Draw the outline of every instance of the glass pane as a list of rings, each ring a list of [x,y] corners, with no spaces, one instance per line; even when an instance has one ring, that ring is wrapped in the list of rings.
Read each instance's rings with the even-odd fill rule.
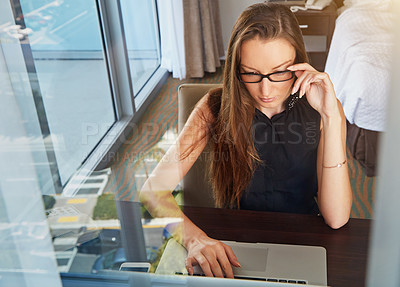
[[[125,33],[130,66],[130,69],[133,85],[135,97],[160,65],[160,59],[158,35],[158,30],[155,24],[157,23],[157,16],[154,7],[154,1],[130,0],[121,0],[121,7]]]
[[[103,50],[102,39],[95,1],[20,0],[23,17],[26,27],[25,32],[28,36],[33,58],[32,67],[27,67],[29,72],[35,71],[43,103],[45,116],[54,146],[54,151],[62,185],[64,185],[98,143],[115,121],[115,113]]]
[[[120,176],[110,169],[88,172],[75,196],[71,198],[55,192],[45,192],[44,183],[36,187],[41,178],[48,185],[52,185],[53,170],[61,174],[61,180],[64,185],[116,120],[103,48],[102,39],[95,0],[67,1],[22,0],[14,5],[16,15],[14,24],[11,8],[8,14],[11,19],[3,23],[0,17],[0,81],[3,85],[0,94],[7,92],[7,98],[0,97],[0,103],[7,107],[7,112],[0,113],[0,117],[11,122],[5,125],[4,132],[0,122],[0,146],[7,145],[13,152],[7,155],[7,159],[21,157],[25,162],[16,161],[9,165],[5,161],[0,170],[4,170],[3,166],[12,166],[8,173],[1,173],[0,180],[11,173],[14,184],[19,186],[18,195],[25,199],[3,197],[4,187],[0,188],[0,206],[6,206],[17,215],[22,213],[17,204],[27,207],[23,217],[35,212],[41,220],[46,215],[48,225],[42,225],[47,233],[47,253],[54,269],[62,273],[99,274],[112,270],[118,270],[122,262],[131,261],[132,253],[138,253],[143,260],[154,263],[159,259],[158,250],[164,241],[163,236],[168,235],[164,228],[165,222],[153,221],[139,203],[137,197],[121,203],[115,199],[124,199],[114,194],[119,188],[112,179]],[[143,51],[140,62],[131,54],[131,66],[133,72],[136,63],[142,64],[141,75],[132,73],[135,91],[139,91],[147,80],[140,80],[143,75],[150,77],[159,64],[159,50],[155,31],[153,14],[149,14],[143,18],[142,28],[152,22],[153,36],[149,37],[155,46]],[[149,168],[153,169],[156,163],[147,159],[133,171],[142,177]],[[50,151],[54,156],[54,162],[48,159],[47,138],[52,138]],[[28,145],[12,149],[13,143],[25,139]],[[137,2],[138,7],[149,5],[147,11],[153,11],[153,4]],[[26,23],[26,29],[16,26],[23,18]],[[153,59],[153,65],[145,65],[147,58]],[[14,46],[8,45],[9,39],[3,37],[12,37]],[[11,81],[8,88],[3,78]],[[29,179],[32,186],[27,187],[25,182]],[[128,245],[124,244],[124,238],[129,238]],[[130,35],[130,43],[133,43],[134,35]],[[27,202],[37,203],[32,208]],[[4,209],[0,208],[0,220]],[[36,103],[37,99],[41,100],[41,106]],[[131,48],[136,53],[141,49]],[[46,138],[44,129],[48,129]],[[0,153],[10,151],[2,149]],[[7,191],[16,188],[12,186]]]
[[[10,1],[0,1],[0,164],[0,274],[0,286],[47,286],[62,287],[58,274],[49,233],[41,200],[41,192],[54,193],[54,188],[46,159],[46,153],[30,85],[19,40],[22,35],[17,33]],[[45,187],[42,183],[49,181],[49,187]],[[39,172],[41,177],[41,184],[38,177]]]

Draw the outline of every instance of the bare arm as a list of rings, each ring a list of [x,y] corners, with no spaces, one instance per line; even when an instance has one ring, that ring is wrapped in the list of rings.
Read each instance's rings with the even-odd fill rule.
[[[179,136],[176,142],[167,152],[143,186],[140,193],[140,200],[152,215],[154,217],[174,217],[183,219],[181,223],[174,232],[174,237],[185,246],[188,251],[188,257],[186,261],[186,267],[189,273],[193,274],[193,265],[199,264],[206,275],[210,276],[223,277],[223,272],[229,277],[233,278],[231,263],[236,266],[240,266],[231,248],[219,241],[210,238],[183,214],[171,193],[177,185],[193,165],[205,147],[208,140],[207,123],[211,116],[207,103],[207,95],[200,100],[200,101],[190,116]]]
[[[352,202],[352,194],[348,172],[347,163],[341,164],[346,161],[346,122],[342,106],[336,97],[332,83],[326,73],[322,73],[317,71],[308,64],[296,64],[287,69],[295,71],[298,78],[295,83],[292,92],[300,91],[300,97],[306,95],[308,103],[321,114],[321,137],[318,149],[317,166],[319,192],[318,193],[318,205],[326,223],[332,228],[337,229],[346,224],[349,218]]]
[[[352,202],[352,194],[348,171],[348,167],[347,163],[339,167],[333,167],[346,161],[346,122],[343,110],[338,100],[338,114],[329,118],[321,118],[322,124],[321,139],[318,151],[318,161],[317,159],[319,178],[318,182],[319,186],[318,204],[321,212],[327,224],[335,229],[339,228],[345,224],[349,219]]]

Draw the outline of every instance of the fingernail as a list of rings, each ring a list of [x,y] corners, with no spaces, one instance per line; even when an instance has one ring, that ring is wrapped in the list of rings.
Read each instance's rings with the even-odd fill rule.
[[[292,94],[295,94],[296,93],[296,89],[297,88],[293,87],[292,92]]]
[[[237,260],[236,262],[239,268],[240,266],[241,268],[241,265]]]

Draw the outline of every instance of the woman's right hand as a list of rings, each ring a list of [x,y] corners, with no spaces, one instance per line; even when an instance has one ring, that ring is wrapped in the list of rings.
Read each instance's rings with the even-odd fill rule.
[[[206,276],[211,277],[224,277],[233,278],[233,273],[231,264],[236,267],[241,267],[231,247],[217,240],[210,238],[204,233],[194,238],[187,244],[186,249],[188,250],[188,254],[185,265],[187,270],[190,275],[193,275],[194,271],[193,266],[200,265],[201,268]]]

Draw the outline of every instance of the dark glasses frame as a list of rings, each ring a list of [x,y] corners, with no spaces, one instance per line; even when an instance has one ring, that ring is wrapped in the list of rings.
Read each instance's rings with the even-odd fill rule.
[[[294,78],[295,77],[295,73],[294,71],[286,70],[284,71],[280,71],[267,74],[263,74],[248,72],[242,73],[238,71],[237,74],[239,81],[245,83],[257,83],[261,82],[264,78],[268,78],[269,81],[274,82],[283,82],[288,81]],[[288,79],[276,81],[271,79],[271,75],[286,73],[289,72],[291,73],[291,77]],[[260,77],[258,81],[254,81],[250,82],[246,81],[243,81],[241,77],[243,75],[249,75],[258,76]]]

